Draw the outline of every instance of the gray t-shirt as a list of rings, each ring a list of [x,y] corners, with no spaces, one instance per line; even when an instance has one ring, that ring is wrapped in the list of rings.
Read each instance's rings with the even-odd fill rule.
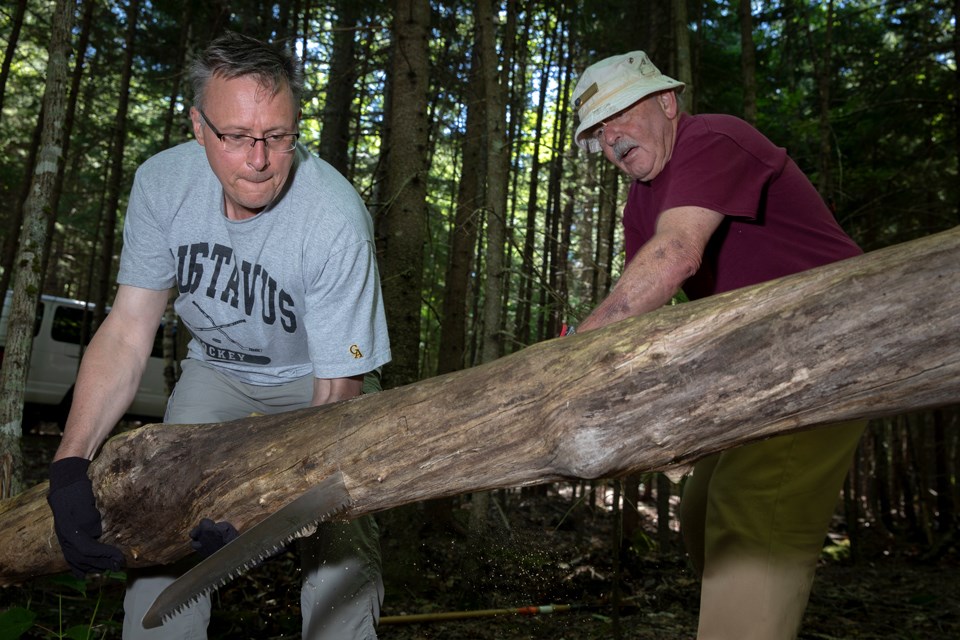
[[[180,294],[174,304],[182,325],[192,332],[188,357],[203,360],[248,383],[265,386],[312,374],[319,378],[337,378],[363,374],[390,361],[390,350],[375,255],[371,217],[352,185],[331,166],[299,146],[283,195],[270,207],[247,221],[231,221],[224,215],[223,192],[201,146],[193,140],[153,156],[137,170],[126,216],[118,283],[160,291],[176,285]]]

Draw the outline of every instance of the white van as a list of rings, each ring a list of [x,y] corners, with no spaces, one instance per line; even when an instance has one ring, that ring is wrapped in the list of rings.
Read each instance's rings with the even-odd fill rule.
[[[81,326],[85,320],[89,328],[95,304],[81,301],[44,295],[38,303],[32,349],[25,391],[24,423],[39,419],[56,421],[62,428],[69,410],[80,359]],[[164,415],[167,399],[163,375],[164,364],[162,348],[163,326],[158,329],[153,350],[136,396],[128,411],[129,418],[160,421]],[[8,290],[0,317],[0,362],[5,348],[10,302],[13,295]],[[87,341],[92,336],[88,330]]]

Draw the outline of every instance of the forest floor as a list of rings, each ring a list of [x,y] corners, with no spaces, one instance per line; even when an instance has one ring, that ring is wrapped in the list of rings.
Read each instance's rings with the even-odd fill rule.
[[[498,493],[491,505],[491,532],[480,542],[468,542],[459,526],[426,526],[426,505],[412,505],[380,515],[386,595],[378,634],[381,640],[483,640],[504,639],[585,640],[620,638],[624,640],[690,640],[696,636],[698,583],[680,553],[655,550],[655,506],[641,504],[642,531],[619,559],[610,552],[614,519],[607,509],[591,509],[552,490]],[[800,636],[804,640],[878,639],[899,640],[960,638],[960,551],[955,547],[944,548],[935,561],[923,559],[920,547],[874,534],[865,536],[861,552],[864,559],[855,565],[844,559],[841,546],[824,553]],[[109,577],[83,583],[63,574],[0,590],[0,633],[0,640],[23,638],[120,638],[123,582]],[[293,553],[287,552],[244,574],[214,594],[215,609],[209,632],[210,640],[299,638],[299,573]],[[45,479],[46,466],[59,438],[55,435],[30,434],[23,438],[29,485]],[[491,611],[502,613],[412,624],[401,619],[409,614]],[[569,605],[568,609],[533,616],[501,612],[529,605]],[[27,631],[19,632],[8,623],[24,615],[23,608],[34,618]],[[454,524],[464,523],[467,509],[454,510]]]

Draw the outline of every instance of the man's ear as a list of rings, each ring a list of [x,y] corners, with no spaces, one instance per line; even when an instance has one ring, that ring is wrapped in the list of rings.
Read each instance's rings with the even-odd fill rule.
[[[195,138],[201,146],[205,146],[204,138],[203,137],[204,129],[201,115],[196,107],[190,107],[190,114]]]
[[[658,96],[658,101],[667,118],[672,120],[678,116],[678,106],[676,93],[672,90],[668,90],[666,91],[662,91]]]

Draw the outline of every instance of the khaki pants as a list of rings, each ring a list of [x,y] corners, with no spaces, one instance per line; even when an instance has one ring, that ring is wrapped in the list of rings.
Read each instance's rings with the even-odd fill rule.
[[[347,523],[321,523],[315,535],[297,541],[303,579],[301,591],[302,638],[306,640],[375,640],[383,594],[378,528],[373,518],[366,516]],[[255,413],[270,414],[309,406],[314,388],[311,376],[273,387],[253,386],[234,380],[203,363],[187,359],[183,364],[183,373],[169,402],[165,422],[176,424],[196,424],[233,420]],[[124,605],[123,639],[128,640],[204,640],[212,606],[209,597],[201,598],[158,628],[147,630],[141,624],[142,618],[158,594],[187,569],[182,565],[128,571],[128,582]],[[190,543],[184,531],[184,547]]]
[[[726,451],[699,461],[686,485],[681,504],[681,530],[691,561],[702,578],[698,640],[793,640],[797,636],[809,596],[816,566],[839,493],[866,422],[855,421],[774,438]]]

